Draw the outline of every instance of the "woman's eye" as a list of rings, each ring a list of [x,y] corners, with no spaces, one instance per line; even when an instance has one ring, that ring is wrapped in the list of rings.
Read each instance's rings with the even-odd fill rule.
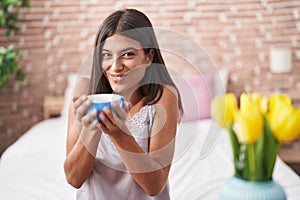
[[[109,53],[102,53],[102,58],[105,59],[109,59],[111,56],[111,54]]]
[[[123,57],[130,58],[134,56],[135,54],[132,52],[125,52],[123,55]]]

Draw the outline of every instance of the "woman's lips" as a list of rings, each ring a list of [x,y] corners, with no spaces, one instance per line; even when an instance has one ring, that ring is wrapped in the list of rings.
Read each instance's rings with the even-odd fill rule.
[[[125,75],[123,74],[110,74],[111,77],[114,82],[119,82],[124,79]]]

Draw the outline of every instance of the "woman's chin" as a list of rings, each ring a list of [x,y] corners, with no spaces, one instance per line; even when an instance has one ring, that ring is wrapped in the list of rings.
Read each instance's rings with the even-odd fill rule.
[[[125,85],[121,84],[117,84],[112,87],[112,88],[114,92],[115,93],[119,93],[117,94],[123,93],[128,89]]]

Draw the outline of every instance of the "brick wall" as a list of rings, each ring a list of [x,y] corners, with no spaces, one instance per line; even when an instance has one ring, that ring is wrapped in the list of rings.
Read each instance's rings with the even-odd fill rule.
[[[177,31],[188,36],[200,45],[204,47],[215,63],[218,69],[227,68],[230,73],[229,77],[228,90],[238,94],[244,90],[245,85],[249,85],[256,91],[264,93],[272,91],[281,83],[291,95],[297,95],[300,91],[300,1],[296,0],[281,1],[277,0],[268,0],[222,1],[218,0],[206,1],[188,0],[167,2],[162,0],[148,1],[129,0],[125,1],[75,0],[32,0],[30,10],[22,10],[22,21],[19,25],[20,31],[12,40],[7,41],[2,30],[0,32],[0,40],[1,44],[13,43],[16,47],[22,49],[23,59],[20,64],[27,77],[26,85],[21,85],[12,82],[6,87],[0,89],[0,153],[33,125],[43,119],[43,100],[45,95],[62,95],[67,83],[67,77],[69,73],[77,71],[93,45],[94,37],[101,22],[107,15],[118,8],[133,7],[145,12],[152,21],[154,26],[166,28]],[[269,48],[273,46],[287,46],[292,49],[293,59],[293,72],[286,74],[272,74],[269,69]]]

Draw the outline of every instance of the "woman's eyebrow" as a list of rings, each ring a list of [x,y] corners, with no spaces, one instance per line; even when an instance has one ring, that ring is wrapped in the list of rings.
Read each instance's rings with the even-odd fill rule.
[[[137,50],[137,48],[133,47],[130,47],[126,48],[120,51],[123,52],[134,50]]]
[[[105,51],[110,52],[110,51],[106,49],[102,49],[102,51]]]
[[[121,50],[118,52],[119,54],[125,52],[134,50],[135,51],[139,50],[138,49],[134,47],[128,47],[126,48],[125,48]],[[110,50],[106,49],[103,48],[102,51],[112,52]]]

